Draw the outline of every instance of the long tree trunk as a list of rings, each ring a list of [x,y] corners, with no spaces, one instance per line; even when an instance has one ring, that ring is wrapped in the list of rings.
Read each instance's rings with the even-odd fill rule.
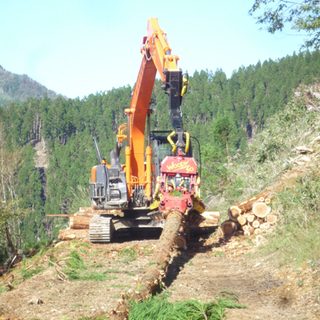
[[[111,320],[121,320],[128,319],[129,312],[127,304],[128,299],[133,299],[139,302],[149,298],[153,292],[154,293],[162,279],[165,275],[169,262],[171,256],[171,252],[175,243],[175,238],[178,236],[180,227],[183,223],[183,214],[177,210],[170,210],[167,214],[166,222],[158,244],[153,254],[151,262],[155,264],[150,265],[142,277],[136,289],[131,293],[129,292],[121,297],[122,299],[118,306],[110,313],[109,318]]]

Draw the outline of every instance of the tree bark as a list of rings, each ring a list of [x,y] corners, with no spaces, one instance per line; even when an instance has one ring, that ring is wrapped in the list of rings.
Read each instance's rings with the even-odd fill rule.
[[[8,246],[10,251],[10,253],[12,257],[18,254],[17,253],[17,252],[13,244],[11,239],[11,235],[8,227],[5,228],[6,233]]]
[[[149,298],[153,292],[154,293],[162,279],[165,275],[170,258],[172,249],[175,243],[175,240],[178,236],[180,227],[183,223],[183,214],[177,210],[170,210],[166,216],[166,222],[158,244],[154,252],[151,260],[155,264],[150,265],[140,280],[139,284],[135,290],[122,295],[122,299],[116,308],[112,310],[109,316],[109,320],[121,320],[128,319],[129,312],[127,302],[129,298],[139,302]]]

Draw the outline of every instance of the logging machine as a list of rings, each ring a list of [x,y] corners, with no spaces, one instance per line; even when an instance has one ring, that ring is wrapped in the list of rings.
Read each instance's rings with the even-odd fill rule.
[[[90,241],[95,242],[110,242],[114,231],[120,228],[143,227],[163,227],[166,213],[171,209],[177,209],[184,213],[187,221],[186,225],[197,225],[203,220],[200,214],[204,211],[204,207],[200,200],[200,175],[198,171],[198,165],[194,157],[190,135],[183,127],[181,105],[183,96],[187,92],[188,78],[177,65],[179,57],[171,54],[171,50],[164,32],[160,29],[157,18],[148,19],[147,34],[143,39],[141,46],[142,62],[133,93],[130,107],[124,110],[128,120],[118,128],[116,151],[110,151],[110,165],[101,156],[96,139],[93,138],[97,155],[98,165],[94,166],[91,171],[90,196],[91,206],[97,214],[90,221]],[[163,83],[162,88],[168,96],[169,114],[173,131],[151,131],[150,124],[150,117],[153,113],[151,97],[157,70]],[[125,139],[125,164],[120,163],[119,158]],[[197,139],[193,139],[198,145],[200,157],[200,147]]]

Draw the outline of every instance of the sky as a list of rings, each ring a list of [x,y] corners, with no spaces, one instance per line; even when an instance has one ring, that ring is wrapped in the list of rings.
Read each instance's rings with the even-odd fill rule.
[[[247,13],[255,0],[160,0],[43,0],[0,0],[0,65],[8,71],[18,74],[26,74],[49,89],[68,97],[81,99],[89,94],[135,84],[141,62],[140,46],[143,38],[147,33],[148,18],[157,17],[161,29],[166,33],[173,54],[180,56],[179,67],[192,76],[195,71],[207,70],[214,72],[218,69],[222,69],[228,78],[240,67],[271,59],[275,60],[298,52],[305,37],[295,34],[289,29],[273,35],[264,30],[258,31],[262,27]]]

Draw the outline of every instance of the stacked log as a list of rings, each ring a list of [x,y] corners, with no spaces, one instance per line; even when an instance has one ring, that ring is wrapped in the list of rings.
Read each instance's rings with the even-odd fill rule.
[[[74,214],[70,214],[66,215],[62,214],[52,215],[46,215],[53,217],[60,217],[69,218],[69,229],[64,229],[59,231],[59,240],[61,241],[65,240],[82,239],[89,239],[89,226],[91,218],[95,215],[100,214],[111,214],[117,216],[123,216],[123,212],[120,210],[95,210],[90,207],[80,207],[79,211]]]
[[[91,219],[94,215],[92,208],[85,208],[81,207],[77,213],[73,214],[65,215],[61,214],[55,215],[46,215],[48,216],[69,218],[69,229],[64,229],[59,231],[59,241],[78,239],[89,239],[89,224]]]
[[[229,208],[228,212],[229,220],[225,221],[220,227],[222,232],[224,236],[231,236],[237,231],[242,231],[244,235],[249,236],[253,235],[257,235],[271,228],[271,226],[275,225],[277,221],[277,216],[271,213],[271,208],[268,206],[274,197],[274,193],[270,191],[265,191],[247,200],[233,205]]]

